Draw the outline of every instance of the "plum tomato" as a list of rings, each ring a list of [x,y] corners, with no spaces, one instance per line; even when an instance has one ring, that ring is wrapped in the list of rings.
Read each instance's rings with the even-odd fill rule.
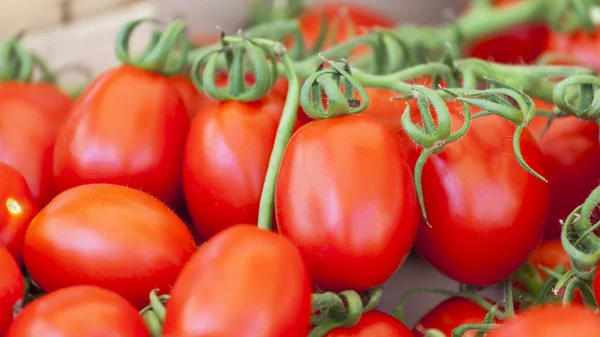
[[[415,325],[413,331],[414,337],[425,337],[424,331],[431,329],[437,329],[447,336],[451,336],[454,329],[459,326],[465,324],[479,324],[483,322],[487,314],[487,310],[469,299],[458,297],[453,297],[445,300],[438,305],[419,320]],[[469,331],[462,337],[475,337],[478,333],[475,331]]]
[[[19,267],[9,251],[0,245],[0,268],[2,275],[0,278],[0,336],[3,336],[13,319],[13,308],[23,299],[24,293],[24,281]]]
[[[362,315],[359,322],[354,326],[347,328],[336,328],[324,336],[328,337],[414,337],[411,332],[404,324],[394,317],[379,311],[371,311]]]

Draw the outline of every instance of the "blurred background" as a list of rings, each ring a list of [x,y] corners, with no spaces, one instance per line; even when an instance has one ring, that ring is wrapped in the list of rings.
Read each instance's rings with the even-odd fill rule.
[[[247,0],[42,0],[0,0],[0,40],[25,28],[28,32],[24,40],[26,45],[44,56],[52,69],[79,62],[88,67],[95,73],[118,64],[113,51],[113,43],[116,32],[125,21],[142,17],[156,17],[164,19],[178,17],[186,19],[192,34],[200,39],[217,34],[216,26],[219,25],[229,32],[234,32],[245,26],[249,19],[252,2]],[[357,4],[371,8],[400,23],[412,23],[437,25],[448,21],[464,3],[464,0],[345,0],[349,4]],[[401,293],[412,288],[440,288],[459,291],[459,285],[440,274],[413,254],[391,280],[384,285],[384,298],[380,309],[392,313]],[[408,298],[406,302],[405,323],[410,327],[425,313],[443,299],[440,295],[416,295]],[[133,47],[146,43],[146,38],[134,39]],[[330,0],[308,0],[307,5]],[[494,297],[495,289],[488,289],[485,293]],[[146,32],[136,34],[150,33],[149,25]]]

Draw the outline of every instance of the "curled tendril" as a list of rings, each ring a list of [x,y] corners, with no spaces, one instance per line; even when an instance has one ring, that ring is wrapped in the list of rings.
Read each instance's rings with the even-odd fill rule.
[[[150,304],[144,308],[139,312],[143,318],[150,332],[152,337],[158,337],[162,336],[162,324],[163,324],[166,312],[165,306],[168,301],[170,297],[169,295],[158,295],[157,293],[158,289],[155,289],[150,292],[149,298]]]
[[[131,35],[135,29],[141,24],[147,22],[152,22],[156,23],[156,20],[144,18],[128,22],[121,28],[117,35],[115,47],[115,51],[119,60],[125,64],[132,65],[149,71],[158,72],[167,75],[172,75],[181,71],[184,67],[187,61],[187,56],[190,45],[185,33],[185,25],[183,20],[178,19],[173,21],[161,32],[154,32],[149,42],[141,56],[137,58],[133,58],[129,52],[129,44]],[[175,48],[179,48],[179,55],[174,55]]]
[[[577,75],[566,78],[555,85],[553,95],[553,99],[558,108],[564,112],[572,114],[583,120],[595,121],[600,119],[600,78],[590,75]]]
[[[548,20],[553,30],[563,32],[569,32],[582,29],[588,32],[594,32],[598,23],[593,12],[597,10],[597,5],[595,1],[591,0],[555,0],[552,6],[549,7]]]
[[[300,101],[306,114],[315,119],[333,118],[351,114],[356,114],[364,111],[369,106],[370,102],[368,95],[361,84],[350,73],[350,69],[347,63],[340,65],[331,61],[326,61],[331,67],[323,70],[323,63],[317,70],[317,71],[307,78],[301,90],[300,97]],[[327,107],[324,106],[321,92],[324,91],[327,98]],[[359,94],[359,100],[354,99],[354,90]]]
[[[345,291],[338,294],[330,292],[313,294],[312,304],[313,312],[312,324],[315,326],[308,337],[319,337],[323,336],[333,329],[340,327],[350,327],[356,325],[359,321],[363,314],[374,309],[380,303],[382,296],[382,291],[378,288],[373,288],[364,293],[362,296],[354,291]]]
[[[598,186],[590,195],[583,204],[575,209],[567,218],[564,222],[561,235],[561,240],[564,248],[570,258],[574,273],[580,278],[590,280],[600,260],[600,238],[595,234],[595,230],[600,227],[600,219],[592,225],[591,218],[592,214],[597,206],[600,202],[600,186]]]

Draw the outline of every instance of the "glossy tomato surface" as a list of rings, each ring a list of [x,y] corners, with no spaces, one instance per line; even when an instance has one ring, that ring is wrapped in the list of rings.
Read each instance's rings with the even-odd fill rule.
[[[504,321],[500,327],[487,334],[486,337],[514,337],[518,336],[537,337],[563,337],[567,336],[588,337],[600,337],[600,316],[589,311],[583,307],[574,305],[566,308],[562,308],[561,304],[552,305],[537,307],[518,314],[514,317]]]
[[[412,333],[404,324],[394,317],[379,311],[371,311],[364,314],[363,315],[358,323],[352,327],[348,328],[336,328],[324,336],[328,337],[413,337]]]
[[[591,192],[600,182],[600,159],[599,128],[597,123],[593,122],[580,120],[575,117],[556,118],[546,133],[542,135],[547,123],[547,118],[538,116],[529,124],[528,128],[535,137],[539,138],[538,142],[544,154],[550,187],[551,196],[549,210],[546,220],[545,239],[551,240],[560,238],[561,227],[560,220],[564,220],[575,208],[584,202]],[[537,109],[552,111],[552,105],[536,100]]]
[[[123,66],[108,71],[97,78],[78,99],[69,118],[58,136],[55,147],[53,169],[56,183],[60,191],[76,186],[93,183],[108,183],[122,185],[142,190],[157,197],[172,207],[176,207],[181,198],[181,166],[185,141],[190,126],[185,106],[177,91],[168,78],[132,67]]]
[[[422,182],[424,198],[429,225],[422,221],[414,248],[434,267],[456,281],[470,285],[485,286],[500,282],[518,269],[541,240],[549,199],[549,186],[523,169],[518,163],[513,150],[512,140],[516,125],[497,116],[492,115],[474,119],[467,134],[457,142],[447,145],[442,153],[430,157],[423,170]],[[542,153],[532,135],[526,129],[521,136],[521,151],[528,164],[542,176],[546,175]],[[459,128],[462,123],[456,110],[452,110],[453,128]]]
[[[52,172],[52,161],[53,147],[60,124],[68,115],[72,100],[53,86],[46,84],[35,84],[3,83],[0,87],[0,161],[14,167],[23,175],[39,209],[44,206],[57,194]]]
[[[71,337],[93,336],[128,337],[151,337],[141,317],[133,306],[117,294],[101,288],[92,286],[75,286],[59,290],[35,300],[28,305],[24,309],[16,318],[5,337],[38,337],[42,336]]]
[[[157,287],[163,293],[169,291],[181,269],[195,250],[193,238],[183,222],[166,206],[157,199],[138,190],[117,185],[101,184],[91,184],[73,188],[60,194],[33,219],[25,235],[24,254],[25,264],[34,281],[46,292],[74,285],[95,285],[114,291],[139,306],[147,305],[149,292]]]
[[[163,333],[178,336],[249,336],[274,337],[304,337],[308,335],[311,311],[311,284],[300,254],[293,244],[280,235],[248,225],[237,225],[224,230],[202,245],[186,265],[171,292]]]
[[[177,76],[170,77],[170,81],[177,90],[184,103],[190,120],[196,115],[201,107],[210,99],[199,92],[194,85],[192,81],[188,76],[182,75],[175,75]]]
[[[26,181],[23,177],[15,168],[0,162],[0,246],[5,246],[18,262],[22,262],[22,249],[26,230],[30,222],[37,213],[37,208]]]
[[[13,319],[13,307],[18,304],[23,299],[24,293],[24,281],[19,267],[9,251],[0,245],[0,269],[1,273],[0,282],[0,336],[3,336]]]
[[[249,103],[230,101],[208,106],[197,115],[192,124],[185,150],[183,173],[184,189],[187,205],[195,225],[201,236],[207,239],[226,228],[241,223],[257,223],[260,198],[271,153],[284,103],[278,96],[268,95],[260,101]]]
[[[467,47],[466,54],[470,56],[501,63],[517,64],[522,63],[533,63],[546,48],[550,33],[550,31],[546,24],[532,24],[516,27],[475,42]],[[498,7],[508,7],[516,4],[523,0],[493,0],[493,4]]]
[[[344,117],[313,121],[300,128],[292,138],[284,154],[277,182],[275,199],[278,230],[298,246],[316,286],[323,290],[364,290],[381,284],[389,278],[403,262],[411,247],[417,230],[418,214],[413,179],[397,138],[391,129],[378,120],[365,115],[352,115]]]
[[[419,320],[415,325],[413,331],[414,337],[425,337],[424,331],[431,329],[437,329],[447,336],[451,336],[454,329],[459,326],[465,324],[479,324],[483,322],[487,313],[485,309],[471,300],[459,297],[454,297],[445,300],[438,305]],[[477,331],[469,331],[462,337],[476,337]]]
[[[579,31],[571,33],[562,33],[554,32],[550,35],[546,51],[550,53],[556,53],[572,57],[579,62],[596,70],[600,70],[600,60],[597,55],[600,51],[600,30],[596,30],[595,32],[590,33],[583,31]]]

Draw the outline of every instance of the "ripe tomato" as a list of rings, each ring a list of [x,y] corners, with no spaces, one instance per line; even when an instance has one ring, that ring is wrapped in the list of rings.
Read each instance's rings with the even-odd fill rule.
[[[189,121],[184,104],[177,91],[167,78],[155,73],[144,71],[134,67],[123,66],[108,71],[96,79],[82,94],[73,108],[72,114],[60,132],[56,141],[53,166],[55,180],[60,192],[75,186],[92,183],[106,183],[117,184],[139,189],[157,197],[172,207],[176,207],[181,198],[181,166],[185,141],[189,127]]]
[[[531,63],[535,61],[540,54],[544,51],[550,32],[545,24],[531,24],[513,28],[497,34],[488,38],[477,41],[467,47],[466,53],[470,56],[502,63]],[[513,5],[522,0],[494,0],[493,3],[497,7]]]
[[[518,163],[513,150],[512,138],[516,128],[513,123],[493,115],[472,120],[471,127],[463,138],[446,146],[442,153],[430,157],[423,170],[422,183],[425,204],[430,226],[422,222],[416,239],[415,248],[425,259],[440,271],[458,282],[479,286],[491,285],[499,282],[513,273],[524,263],[541,238],[549,200],[549,186],[523,169]],[[523,156],[535,171],[545,176],[543,156],[534,138],[528,131],[524,129],[520,143]],[[460,128],[462,121],[457,109],[452,109],[451,114],[454,129]]]
[[[597,55],[600,50],[598,46],[600,42],[600,29],[595,32],[591,33],[583,31],[578,31],[570,34],[554,32],[550,34],[547,46],[546,51],[552,53],[558,53],[568,55],[574,57],[578,61],[597,70],[600,70],[600,60]]]
[[[545,158],[551,194],[549,211],[546,220],[545,239],[550,240],[560,238],[561,227],[559,221],[564,219],[579,205],[587,198],[591,190],[595,188],[600,180],[600,161],[599,128],[597,123],[579,120],[575,117],[555,118],[550,128],[538,141]],[[537,117],[529,124],[528,128],[533,135],[539,138],[547,123],[547,119],[543,117]],[[552,105],[536,99],[537,108],[543,110],[552,110]]]
[[[93,336],[151,337],[141,317],[133,306],[120,296],[110,291],[95,286],[75,286],[59,290],[35,300],[24,308],[11,325],[5,337],[28,337],[51,336],[70,337]]]
[[[222,231],[201,246],[183,269],[172,290],[163,327],[163,333],[187,336],[224,336],[303,337],[307,336],[310,324],[311,306],[311,287],[306,268],[298,251],[290,241],[275,233],[259,229],[255,226],[237,225]]]
[[[485,309],[479,305],[468,299],[457,297],[453,297],[443,301],[430,311],[417,322],[413,330],[414,337],[422,337],[426,336],[423,332],[429,329],[436,329],[442,332],[447,336],[451,336],[454,329],[459,326],[465,324],[479,324],[483,322],[487,313]],[[476,337],[477,331],[469,331],[462,337]]]
[[[571,270],[570,259],[563,247],[560,240],[552,240],[540,243],[538,247],[533,251],[528,260],[528,262],[536,268],[544,281],[549,275],[539,267],[542,267],[552,270],[562,265],[568,270]]]
[[[24,283],[20,268],[7,249],[0,246],[0,270],[2,271],[2,275],[0,278],[0,336],[3,336],[10,324],[13,318],[13,307],[23,299],[24,293]]]
[[[401,322],[395,318],[389,315],[379,311],[371,311],[364,314],[355,326],[348,328],[337,328],[328,333],[325,337],[413,337],[411,331]]]
[[[167,292],[185,263],[195,250],[195,244],[191,235],[182,221],[166,206],[157,199],[140,191],[117,185],[91,184],[73,188],[60,194],[33,219],[26,233],[23,253],[26,266],[35,282],[46,292],[74,285],[95,285],[114,291],[139,306],[147,305],[149,292],[157,287],[161,292]]]
[[[201,236],[207,239],[226,228],[241,223],[255,223],[258,217],[259,203],[266,173],[284,103],[278,96],[269,95],[259,101],[249,103],[230,101],[208,106],[199,113],[192,123],[185,150],[183,170],[184,189],[187,205],[194,223]]]
[[[520,313],[504,322],[500,327],[488,333],[486,337],[513,337],[517,336],[538,337],[562,337],[566,336],[589,337],[600,337],[600,316],[588,311],[582,306],[572,306],[564,308],[559,304],[554,305],[540,306]]]
[[[313,121],[300,128],[291,139],[285,152],[278,177],[275,198],[276,218],[279,232],[288,237],[298,246],[316,285],[323,290],[364,290],[381,284],[389,278],[403,262],[411,247],[417,230],[418,214],[412,174],[397,138],[387,126],[372,117],[361,115],[351,115],[337,118]],[[371,264],[376,260],[377,266]]]
[[[0,201],[2,206],[0,209],[0,246],[5,246],[18,262],[22,262],[22,251],[25,234],[27,227],[37,212],[35,201],[32,196],[26,181],[23,177],[15,168],[0,162]]]
[[[209,98],[206,97],[198,91],[189,77],[184,75],[177,75],[169,78],[172,84],[177,90],[185,105],[188,116],[191,121],[198,111]]]
[[[36,202],[38,209],[43,207],[57,194],[52,174],[52,151],[60,123],[67,117],[71,106],[71,99],[56,88],[48,84],[36,84],[4,83],[0,86],[0,161],[14,167],[23,175]]]

